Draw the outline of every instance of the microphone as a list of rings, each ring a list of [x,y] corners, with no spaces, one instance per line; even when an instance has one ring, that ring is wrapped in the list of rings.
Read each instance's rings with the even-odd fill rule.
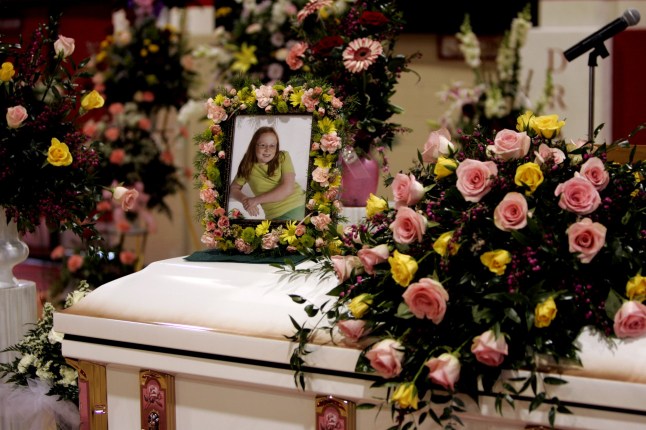
[[[636,25],[640,19],[640,13],[635,9],[627,9],[622,16],[618,18],[584,39],[568,49],[564,53],[566,60],[570,62],[581,55],[603,43],[606,40],[625,30],[629,26]]]

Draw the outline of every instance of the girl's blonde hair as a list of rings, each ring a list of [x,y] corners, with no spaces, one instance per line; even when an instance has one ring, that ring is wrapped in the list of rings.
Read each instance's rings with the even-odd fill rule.
[[[280,147],[279,136],[273,127],[265,126],[257,129],[253,135],[246,151],[239,165],[237,176],[248,180],[254,164],[258,161],[256,155],[256,145],[261,136],[266,133],[271,133],[275,135],[277,143],[276,150],[276,154],[272,160],[268,163],[268,169],[267,173],[269,177],[271,177],[280,164],[281,159],[283,155],[280,152]]]

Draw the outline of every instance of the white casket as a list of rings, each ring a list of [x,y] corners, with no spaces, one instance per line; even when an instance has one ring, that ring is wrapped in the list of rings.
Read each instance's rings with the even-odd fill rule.
[[[104,414],[111,429],[140,429],[140,371],[151,370],[174,377],[171,415],[177,429],[211,429],[318,430],[315,420],[315,399],[317,395],[329,395],[354,402],[379,404],[386,392],[370,387],[374,377],[355,373],[353,369],[360,352],[356,349],[328,344],[311,346],[314,352],[307,356],[308,370],[305,390],[298,388],[289,362],[294,345],[285,338],[295,332],[290,317],[300,324],[308,320],[303,306],[293,302],[288,295],[298,294],[320,305],[328,298],[324,294],[334,286],[335,280],[301,276],[294,279],[283,275],[270,265],[232,263],[189,262],[180,257],[154,263],[141,271],[101,286],[71,308],[55,314],[54,329],[64,334],[63,354],[71,359],[96,363],[105,367],[106,405],[87,404],[90,415]],[[567,404],[575,415],[557,415],[557,427],[564,429],[645,429],[646,422],[646,342],[627,343],[612,352],[588,335],[582,338],[585,369],[565,369],[566,384],[548,390]],[[507,407],[502,418],[495,410],[494,399],[482,396],[479,409],[474,403],[462,417],[467,429],[522,429],[547,423],[547,410],[538,410],[528,414],[521,400],[514,411]],[[380,409],[357,410],[356,429],[386,429],[392,425],[389,406]],[[423,428],[435,428],[428,419]]]

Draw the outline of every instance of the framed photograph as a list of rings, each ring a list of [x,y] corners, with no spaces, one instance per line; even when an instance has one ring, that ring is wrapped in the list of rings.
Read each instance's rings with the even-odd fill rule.
[[[316,396],[315,405],[315,420],[316,430],[356,430],[356,406],[353,402],[332,396],[322,396]]]
[[[336,254],[340,245],[336,233],[341,204],[338,199],[341,177],[338,158],[343,146],[347,128],[342,115],[343,101],[336,97],[333,88],[322,82],[309,82],[299,78],[284,84],[265,85],[253,83],[234,88],[219,89],[206,103],[208,128],[195,138],[197,146],[195,184],[199,191],[198,217],[204,229],[201,240],[206,247],[223,253],[262,254],[279,257],[291,254]]]
[[[234,210],[240,211],[245,220],[274,220],[278,221],[301,220],[305,217],[306,194],[309,184],[309,157],[312,134],[312,115],[237,115],[233,121],[233,130],[230,171],[226,176],[230,178],[228,197],[226,208],[228,213]],[[284,191],[284,195],[261,203],[251,204],[247,210],[244,203],[249,201],[259,194],[275,191],[285,180],[284,174],[293,174],[294,178],[288,182],[289,188]],[[274,165],[272,174],[268,175],[273,161]]]

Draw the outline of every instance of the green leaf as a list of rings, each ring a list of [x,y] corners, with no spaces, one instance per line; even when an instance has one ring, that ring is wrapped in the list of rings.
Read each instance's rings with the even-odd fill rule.
[[[537,409],[540,405],[544,403],[545,397],[545,393],[538,393],[530,403],[529,407],[529,411],[531,412]]]
[[[550,376],[543,378],[543,382],[546,384],[553,385],[563,385],[568,383],[567,381],[560,378],[552,377],[548,377]]]
[[[607,316],[613,321],[617,312],[623,303],[623,299],[614,289],[610,289],[607,297],[605,303],[605,311]]]
[[[306,299],[298,295],[292,294],[289,295],[289,296],[292,300],[293,301],[298,304],[302,304],[306,302]]]
[[[318,308],[311,304],[310,304],[306,306],[305,307],[304,309],[309,318],[310,317],[313,317],[317,315],[319,310]]]

